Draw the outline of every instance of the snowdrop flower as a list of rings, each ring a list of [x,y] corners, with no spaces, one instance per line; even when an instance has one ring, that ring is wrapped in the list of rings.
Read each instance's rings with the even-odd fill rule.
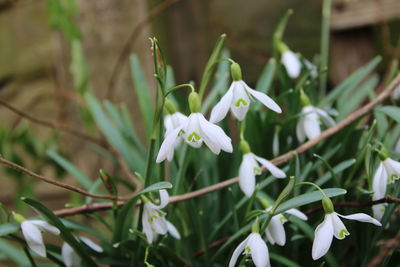
[[[225,118],[229,110],[230,109],[234,116],[240,121],[244,119],[250,106],[250,104],[252,97],[258,100],[267,107],[272,110],[278,113],[282,112],[281,108],[277,105],[275,101],[263,93],[250,88],[242,79],[241,70],[239,64],[235,63],[231,63],[231,73],[233,81],[229,89],[221,99],[211,111],[210,122],[215,123],[220,121]]]
[[[200,101],[197,93],[193,92],[189,95],[189,102],[192,112],[186,121],[178,127],[171,131],[165,138],[161,146],[155,162],[159,163],[166,159],[170,161],[171,150],[173,152],[175,143],[178,138],[182,137],[186,143],[193,147],[198,148],[202,145],[203,141],[210,149],[214,153],[218,155],[221,150],[231,153],[233,149],[231,142],[231,138],[226,135],[222,128],[206,120],[204,116],[200,112]]]
[[[241,140],[240,147],[243,153],[243,158],[239,168],[239,185],[244,194],[249,197],[253,194],[255,187],[256,180],[255,179],[255,175],[261,174],[262,167],[264,167],[271,172],[272,175],[277,178],[285,178],[286,174],[282,170],[278,168],[269,161],[263,158],[257,156],[251,152],[249,145],[246,140]],[[260,168],[259,162],[262,166]]]
[[[14,212],[13,211],[13,215],[16,222],[20,223],[23,236],[29,248],[40,256],[42,257],[46,257],[46,249],[44,244],[42,235],[42,231],[47,231],[58,236],[60,233],[59,229],[53,226],[42,220],[27,220],[21,215]]]
[[[301,64],[299,59],[297,55],[293,52],[287,48],[286,49],[282,54],[281,61],[285,68],[290,78],[294,79],[299,77],[301,70]]]
[[[252,261],[256,267],[270,267],[269,253],[267,245],[261,237],[259,233],[258,219],[253,225],[252,229],[252,233],[243,241],[242,241],[234,251],[231,258],[229,263],[229,267],[234,267],[242,251],[244,251],[244,254],[251,254]]]
[[[372,189],[373,187],[373,200],[381,199],[381,198],[385,197],[386,193],[387,183],[393,183],[400,178],[400,162],[396,161],[392,159],[387,156],[387,152],[385,148],[382,148],[379,154],[382,160],[379,165],[374,175]],[[373,214],[376,219],[381,220],[382,217],[385,210],[385,204],[379,204],[373,206]]]
[[[304,63],[307,68],[307,69],[311,70],[311,77],[316,78],[318,76],[317,67],[312,63],[308,60],[306,59],[304,59]]]
[[[176,228],[168,221],[167,221],[165,217],[166,213],[160,210],[168,204],[169,200],[169,196],[167,191],[164,189],[159,191],[160,195],[160,204],[156,205],[150,202],[147,198],[143,196],[142,199],[144,201],[144,205],[142,217],[143,232],[145,233],[147,240],[149,244],[153,243],[157,238],[158,234],[163,235],[169,233],[176,239],[180,239],[180,235]]]
[[[286,242],[286,237],[285,230],[283,224],[288,221],[287,220],[283,214],[277,214],[272,217],[270,223],[269,223],[265,232],[268,240],[271,244],[275,244],[276,243],[277,245],[284,246]],[[295,216],[302,220],[306,221],[308,219],[306,215],[300,211],[296,209],[293,208],[288,210],[285,213]],[[265,211],[269,211],[272,209],[270,208]]]
[[[319,136],[321,132],[320,125],[320,119],[327,127],[331,127],[336,124],[334,120],[329,116],[327,112],[321,109],[315,107],[310,104],[310,101],[303,91],[301,89],[301,94],[300,98],[304,106],[301,112],[301,116],[297,122],[296,131],[297,137],[300,142],[304,142],[306,138],[311,139],[315,138]]]
[[[62,248],[61,252],[64,263],[67,267],[80,266],[81,266],[82,259],[80,257],[68,243],[64,242]],[[103,249],[100,246],[96,244],[91,240],[85,237],[82,236],[78,236],[79,240],[86,244],[89,247],[93,250],[99,253],[103,253]]]
[[[322,201],[323,206],[325,211],[325,217],[322,223],[318,225],[315,231],[315,236],[312,249],[312,258],[315,260],[319,259],[327,253],[331,245],[333,237],[334,236],[338,239],[344,239],[349,233],[345,226],[339,217],[347,219],[374,224],[381,227],[381,223],[377,220],[366,214],[362,213],[358,213],[350,215],[345,216],[334,212],[333,203],[329,198],[325,196]]]

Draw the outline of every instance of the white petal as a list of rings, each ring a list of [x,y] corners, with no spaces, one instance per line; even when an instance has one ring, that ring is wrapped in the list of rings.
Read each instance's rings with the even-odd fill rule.
[[[45,244],[44,246],[42,235],[38,227],[29,221],[24,221],[21,225],[22,232],[25,239],[30,249],[37,253],[38,255],[42,257],[46,257],[46,253]]]
[[[245,87],[245,83],[242,81],[237,81],[233,82],[234,86],[233,87],[233,97],[231,105],[231,110],[235,117],[240,121],[242,121],[245,117],[250,106],[251,101]]]
[[[244,194],[249,197],[253,194],[255,187],[255,181],[254,166],[251,161],[250,157],[252,157],[251,153],[248,153],[243,156],[243,159],[239,168],[239,185]]]
[[[325,215],[324,221],[320,224],[318,226],[315,231],[315,235],[313,244],[312,249],[312,258],[315,260],[319,259],[327,253],[331,245],[333,237],[333,228],[332,221],[328,216],[330,215]]]
[[[202,137],[207,146],[216,154],[218,154],[220,150],[221,149],[226,152],[230,153],[234,150],[233,149],[231,142],[231,138],[226,135],[222,128],[214,124],[207,121],[202,114],[199,113],[198,118],[199,120]]]
[[[229,267],[234,267],[236,263],[238,258],[247,245],[247,244],[249,237],[248,237],[240,243],[236,248],[233,253],[229,262]]]
[[[233,87],[234,83],[232,83],[230,87],[223,97],[220,100],[214,107],[211,112],[210,118],[210,122],[215,123],[219,122],[220,121],[225,118],[229,110],[233,97]]]
[[[167,233],[168,229],[165,217],[163,216],[159,216],[154,219],[153,218],[152,227],[154,228],[155,232],[159,234],[164,235]]]
[[[193,147],[198,148],[202,146],[203,140],[201,135],[200,128],[199,115],[204,116],[200,113],[191,113],[189,117],[187,121],[187,122],[183,128],[184,132],[184,139],[186,143]]]
[[[268,226],[265,232],[266,236],[268,241],[273,245],[275,244],[275,242],[274,238],[273,238],[271,233],[270,232]]]
[[[375,173],[373,179],[373,183],[372,188],[374,192],[373,198],[376,200],[382,198],[386,195],[386,190],[388,178],[388,175],[384,166],[382,162],[381,162],[378,167],[378,168]]]
[[[349,233],[347,229],[336,213],[335,212],[327,215],[328,216],[331,218],[334,231],[334,235],[336,238],[341,240],[345,238]]]
[[[174,128],[172,121],[172,115],[166,115],[164,118],[164,126],[166,130],[165,135],[166,137]]]
[[[174,129],[184,125],[187,122],[188,118],[188,117],[183,114],[179,112],[175,112],[171,117],[172,124]]]
[[[362,222],[370,223],[374,224],[378,226],[382,226],[382,225],[379,221],[368,215],[363,213],[355,213],[357,214],[353,214],[345,216],[346,215],[336,214],[339,216],[346,219],[359,221]]]
[[[400,162],[395,161],[390,158],[387,158],[387,159],[383,161],[383,163],[386,169],[388,176],[388,183],[393,183],[397,180],[400,179]]]
[[[55,235],[59,235],[60,234],[60,230],[54,226],[51,225],[44,221],[40,220],[30,220],[30,224],[31,223],[35,225],[40,229],[45,230]]]
[[[319,136],[321,132],[320,127],[318,120],[318,118],[312,114],[309,114],[304,117],[304,129],[305,133],[308,138],[309,139],[313,139]]]
[[[305,141],[306,137],[306,135],[304,129],[304,118],[302,117],[300,117],[297,123],[296,128],[296,134],[298,139],[301,143]]]
[[[287,50],[282,54],[282,58],[281,60],[286,69],[289,76],[289,77],[293,78],[293,79],[298,77],[300,74],[301,68],[301,64],[296,54],[289,50]]]
[[[73,249],[68,243],[64,242],[62,247],[62,251],[61,252],[64,264],[68,267],[79,266],[81,263],[81,259]]]
[[[157,156],[156,162],[159,163],[163,161],[168,157],[169,158],[171,154],[171,150],[173,154],[175,140],[177,139],[182,127],[178,127],[170,132],[166,137],[163,142],[160,148],[159,152]]]
[[[250,88],[250,87],[245,84],[247,90],[252,96],[258,100],[267,107],[272,110],[278,113],[282,113],[282,110],[278,104],[271,98],[265,94],[263,93]]]
[[[103,251],[102,247],[101,247],[95,243],[90,239],[82,236],[79,236],[79,239],[89,247],[93,250],[99,253],[103,252]]]
[[[163,189],[161,189],[160,191],[159,189],[160,199],[160,204],[158,205],[154,205],[156,204],[149,202],[145,204],[152,209],[161,209],[165,207],[166,207],[169,202],[169,195],[167,190]]]
[[[256,267],[265,267],[270,266],[269,255],[268,247],[267,246],[264,241],[258,233],[253,233],[251,234],[250,234],[247,246],[250,248],[251,255],[253,262],[254,263]]]
[[[173,224],[168,221],[166,221],[167,227],[168,232],[176,239],[180,240],[181,238],[181,237],[178,231]]]
[[[327,127],[331,127],[335,125],[336,123],[329,115],[326,111],[323,110],[318,108],[314,108],[314,109],[320,117],[323,122]]]
[[[280,214],[278,215],[273,216],[268,226],[268,229],[270,234],[272,238],[278,245],[283,246],[285,245],[286,241],[286,236],[284,227],[282,222],[281,221],[281,216]]]
[[[150,245],[155,239],[151,225],[149,221],[149,215],[145,207],[142,216],[142,221],[143,231],[146,236],[147,240],[147,241]]]
[[[381,221],[384,214],[386,207],[386,205],[384,204],[377,204],[379,205],[374,205],[372,206],[373,214],[374,218],[380,221],[380,219]]]
[[[284,172],[269,161],[263,158],[257,156],[253,154],[256,160],[262,164],[266,169],[270,171],[273,176],[277,178],[285,178],[286,176],[286,174]]]
[[[302,220],[307,221],[308,219],[308,217],[302,212],[297,209],[293,208],[286,211],[286,213],[287,213],[297,217]]]

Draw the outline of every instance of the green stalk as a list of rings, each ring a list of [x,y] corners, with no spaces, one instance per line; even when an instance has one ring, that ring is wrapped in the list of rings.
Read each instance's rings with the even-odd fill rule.
[[[320,55],[321,53],[320,68],[321,73],[320,76],[320,95],[323,96],[326,94],[328,72],[326,71],[328,67],[329,45],[330,24],[330,20],[332,0],[324,0],[322,10],[322,18],[321,41],[321,48]]]

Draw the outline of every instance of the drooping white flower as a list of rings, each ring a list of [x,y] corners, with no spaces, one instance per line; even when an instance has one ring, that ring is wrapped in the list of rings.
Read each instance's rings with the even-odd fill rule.
[[[245,240],[240,243],[233,253],[229,263],[229,267],[234,267],[240,254],[241,254],[243,250],[245,254],[251,254],[252,260],[256,267],[270,267],[269,253],[267,245],[261,237],[259,233],[251,233]]]
[[[21,223],[21,227],[24,238],[28,245],[28,247],[42,257],[46,257],[46,249],[44,244],[42,235],[41,231],[47,231],[58,236],[60,233],[59,229],[51,225],[44,221],[40,220],[26,220]]]
[[[372,189],[373,187],[373,200],[377,200],[385,197],[386,193],[387,183],[393,183],[400,178],[400,162],[395,161],[391,158],[387,158],[381,162],[378,167],[374,175]],[[381,219],[385,210],[385,204],[379,204],[373,206],[373,213],[375,218],[379,220]]]
[[[64,242],[62,248],[61,252],[64,263],[67,267],[74,267],[81,266],[82,259],[80,257],[75,251],[68,243]],[[77,237],[89,247],[93,250],[99,253],[103,253],[103,249],[98,245],[91,240],[85,237],[81,236]]]
[[[336,124],[334,120],[329,116],[327,112],[323,110],[310,105],[308,105],[302,108],[301,115],[297,123],[296,131],[297,137],[300,142],[304,142],[306,138],[311,139],[318,137],[321,133],[320,124],[320,119],[327,127],[331,127]]]
[[[157,238],[158,234],[163,235],[169,233],[176,239],[180,239],[180,235],[176,228],[168,221],[167,221],[165,217],[166,213],[160,210],[168,204],[169,200],[169,196],[166,190],[163,189],[159,191],[160,195],[160,204],[156,205],[149,201],[144,204],[142,219],[143,232],[145,233],[147,240],[149,244],[153,243]]]
[[[268,240],[271,244],[275,244],[276,243],[277,245],[284,246],[286,242],[286,237],[285,230],[283,225],[287,221],[286,217],[282,214],[277,214],[272,217],[271,220],[268,225],[265,232]],[[302,220],[306,221],[308,219],[306,215],[300,211],[296,209],[293,208],[288,210],[285,213],[295,216]],[[272,208],[270,208],[266,210],[268,211]]]
[[[240,121],[244,119],[250,106],[251,98],[253,97],[258,100],[267,107],[272,110],[278,113],[282,112],[281,108],[277,105],[275,101],[264,93],[257,91],[251,88],[242,80],[233,81],[230,87],[226,93],[211,111],[210,122],[215,123],[220,121],[225,118],[229,110],[230,109],[234,116]]]
[[[198,148],[202,145],[203,141],[210,149],[214,154],[219,154],[221,150],[231,153],[233,149],[231,142],[231,138],[226,135],[222,128],[206,120],[201,113],[197,112],[198,113],[192,113],[184,123],[170,132],[165,138],[162,144],[159,152],[157,156],[156,162],[159,163],[166,159],[170,161],[171,150],[173,152],[176,140],[182,136],[186,143],[193,147]]]
[[[284,65],[287,72],[289,76],[290,77],[294,79],[298,77],[299,77],[301,70],[301,65],[300,61],[298,57],[294,52],[290,50],[287,50],[283,52],[281,59],[282,64]]]
[[[280,169],[274,165],[269,161],[263,158],[259,157],[252,153],[250,152],[244,154],[241,164],[239,168],[239,185],[244,194],[249,197],[253,194],[255,187],[255,175],[261,174],[261,168],[258,162],[264,167],[271,172],[272,175],[277,178],[285,178],[286,174]]]
[[[381,223],[377,220],[366,214],[362,213],[358,213],[350,215],[345,216],[335,212],[325,214],[325,217],[322,223],[318,225],[315,231],[315,235],[312,250],[312,258],[315,260],[319,259],[327,253],[331,245],[333,237],[334,236],[338,239],[344,239],[349,233],[342,221],[340,220],[339,216],[346,219],[375,224],[376,226],[381,226]]]

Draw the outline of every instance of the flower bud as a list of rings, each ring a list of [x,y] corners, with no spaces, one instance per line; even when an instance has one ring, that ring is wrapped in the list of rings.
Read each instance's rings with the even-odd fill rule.
[[[257,217],[255,221],[252,225],[251,231],[253,232],[251,233],[259,233],[260,229],[259,222],[259,218]]]
[[[238,81],[242,80],[242,74],[240,65],[237,63],[235,62],[231,64],[231,74],[232,78],[234,81]]]
[[[24,222],[25,220],[26,222],[25,216],[24,218],[21,214],[13,212],[12,213],[13,217],[16,222],[20,224]]]
[[[177,110],[173,102],[167,98],[165,98],[165,102],[164,105],[165,109],[168,114],[173,114],[177,112]]]
[[[191,113],[197,113],[201,112],[201,101],[199,96],[198,93],[194,92],[191,92],[189,95],[188,100]]]
[[[308,96],[304,93],[303,89],[301,89],[300,92],[300,100],[303,106],[307,106],[311,105],[311,102]]]
[[[249,145],[247,141],[245,140],[241,140],[240,143],[240,148],[243,154],[246,154],[251,152],[250,146]]]
[[[332,202],[330,198],[325,196],[326,197],[323,197],[322,201],[322,205],[326,214],[330,214],[334,212],[334,207]]]
[[[380,151],[379,149],[378,154],[380,158],[382,161],[386,160],[389,156],[388,157],[388,152],[386,148],[382,145]]]

